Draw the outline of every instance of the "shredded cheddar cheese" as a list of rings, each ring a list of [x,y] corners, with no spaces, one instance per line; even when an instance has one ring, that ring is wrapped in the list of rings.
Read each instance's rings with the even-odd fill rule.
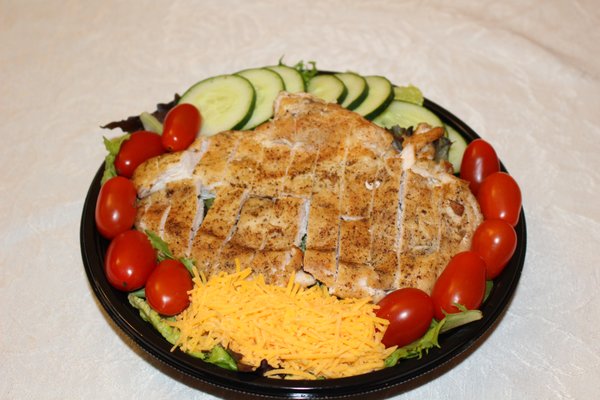
[[[194,287],[190,292],[191,305],[170,324],[181,331],[176,345],[184,351],[208,351],[218,344],[242,355],[241,363],[257,368],[263,359],[276,369],[266,372],[265,376],[299,379],[337,378],[365,373],[384,368],[384,359],[394,351],[394,347],[386,349],[380,341],[389,321],[375,317],[375,305],[368,299],[340,299],[329,294],[325,287],[316,286],[304,288],[294,283],[294,276],[285,288],[266,284],[261,275],[251,277],[251,270],[238,268],[237,272],[232,274],[222,273],[207,280],[199,273],[194,278]]]

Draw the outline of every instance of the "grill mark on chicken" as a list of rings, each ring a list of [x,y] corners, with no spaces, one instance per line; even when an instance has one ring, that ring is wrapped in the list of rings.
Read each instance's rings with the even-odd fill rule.
[[[452,255],[469,247],[473,232],[482,219],[477,202],[465,182],[448,173],[447,166],[433,162],[430,140],[439,136],[441,131],[419,126],[400,154],[392,145],[392,136],[386,131],[335,104],[327,104],[308,95],[282,93],[275,102],[274,119],[249,132],[230,131],[197,139],[187,151],[163,155],[147,161],[136,170],[133,179],[140,197],[135,225],[165,234],[170,244],[196,261],[198,268],[208,276],[223,271],[231,272],[236,268],[235,260],[263,274],[266,282],[285,285],[293,273],[305,286],[314,282],[314,277],[329,287],[330,292],[342,297],[372,296],[376,301],[388,291],[407,286],[418,287],[428,292]],[[192,179],[196,186],[182,190],[190,204],[183,204],[172,189]],[[217,197],[203,220],[203,196]],[[305,253],[298,247],[306,234]],[[179,232],[183,236],[180,243],[175,237]]]

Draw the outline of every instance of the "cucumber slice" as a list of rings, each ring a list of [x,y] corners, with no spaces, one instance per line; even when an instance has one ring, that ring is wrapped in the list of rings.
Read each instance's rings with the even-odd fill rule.
[[[347,89],[348,92],[341,105],[347,109],[352,110],[362,103],[367,96],[368,92],[368,87],[365,78],[355,73],[349,72],[344,73],[339,73],[334,75],[341,80]]]
[[[265,67],[280,75],[284,83],[285,91],[290,93],[305,92],[305,84],[301,74],[295,69],[291,67],[284,65],[277,65]]]
[[[445,125],[446,131],[448,137],[452,143],[450,147],[448,157],[448,161],[453,165],[454,173],[456,174],[460,172],[460,169],[464,152],[465,152],[467,146],[467,142],[455,129],[448,125]]]
[[[239,129],[244,126],[253,113],[256,96],[255,91],[251,83],[246,79],[240,76],[230,75],[221,75],[200,81],[187,90],[180,99],[179,103],[190,103],[198,108],[202,116],[202,125],[200,135],[210,136],[220,132],[228,130]]]
[[[340,79],[333,75],[328,75],[327,74],[314,76],[308,83],[307,88],[307,92],[328,102],[334,102],[341,104],[344,100],[348,92],[346,87]]]
[[[264,68],[253,68],[245,70],[236,73],[236,75],[246,78],[252,85],[256,92],[256,103],[252,115],[242,129],[252,129],[266,121],[273,116],[273,103],[280,92],[284,90],[284,84],[282,78],[274,71]]]
[[[361,115],[367,119],[372,120],[387,108],[392,101],[394,96],[393,87],[389,80],[381,76],[369,76],[365,77],[368,87],[368,94],[366,98],[354,111]]]
[[[393,100],[386,110],[374,119],[373,122],[378,125],[386,128],[390,128],[395,125],[398,125],[403,128],[415,127],[420,123],[424,122],[433,127],[444,126],[441,120],[432,112],[426,108],[415,104],[396,100]]]

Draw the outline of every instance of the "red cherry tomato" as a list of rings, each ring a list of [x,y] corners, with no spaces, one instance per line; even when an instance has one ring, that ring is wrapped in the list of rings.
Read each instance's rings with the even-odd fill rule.
[[[168,259],[159,263],[148,279],[145,290],[147,301],[154,310],[163,315],[170,316],[178,314],[188,307],[190,301],[187,292],[192,289],[193,285],[191,275],[182,263],[175,260]]]
[[[483,180],[492,173],[500,171],[500,163],[496,153],[492,146],[488,142],[478,138],[469,143],[464,153],[461,164],[460,173],[461,178],[469,182],[470,190],[476,195]]]
[[[496,172],[485,178],[480,187],[477,197],[482,213],[485,219],[500,219],[505,221],[514,226],[518,223],[522,200],[520,188],[514,179],[506,173],[502,172]]]
[[[178,151],[185,150],[195,139],[201,127],[202,119],[198,110],[195,106],[185,103],[177,105],[167,113],[163,126],[163,132],[161,137],[163,147],[168,151]]]
[[[459,304],[469,309],[477,309],[481,304],[485,293],[486,279],[486,266],[484,260],[476,253],[472,251],[467,251],[456,254],[450,261],[435,283],[431,296],[434,304],[434,314],[436,319],[440,320],[444,318],[443,309],[447,313],[456,313],[460,311],[454,304]]]
[[[117,176],[110,179],[104,183],[100,190],[97,200],[95,212],[95,220],[97,228],[104,237],[111,239],[120,233],[130,229],[133,225],[136,214],[136,200],[137,194],[134,185],[129,179]]]
[[[430,326],[433,316],[433,303],[429,295],[419,289],[413,288],[404,288],[395,291],[389,294],[381,300],[378,304],[380,308],[376,312],[376,316],[386,319],[390,322],[381,342],[387,347],[396,345],[400,347],[409,344],[423,336]]]
[[[122,143],[120,150],[115,159],[114,163],[118,174],[125,177],[130,178],[137,167],[146,160],[164,153],[165,151],[162,145],[161,136],[152,132],[146,131],[138,131],[131,134],[130,138]]]
[[[488,280],[496,278],[504,268],[515,252],[517,243],[517,236],[513,227],[507,222],[500,220],[485,220],[476,230],[473,237],[471,250],[479,254],[484,260],[486,264],[486,277]]]
[[[110,244],[107,251],[105,261],[105,274],[110,284],[117,289],[124,291],[131,291],[136,290],[144,286],[156,265],[156,252],[145,234],[136,230],[129,230],[120,234],[113,239]]]

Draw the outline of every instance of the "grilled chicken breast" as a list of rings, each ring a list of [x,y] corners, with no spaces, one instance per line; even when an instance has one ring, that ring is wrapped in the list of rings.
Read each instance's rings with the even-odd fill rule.
[[[194,258],[198,268],[207,275],[235,270],[235,259],[263,275],[267,282],[284,285],[294,273],[298,281],[308,285],[318,281],[326,285],[332,293],[342,297],[370,296],[376,301],[392,290],[404,287],[416,287],[428,292],[453,254],[469,249],[472,235],[482,219],[478,205],[467,184],[450,173],[443,163],[434,162],[431,143],[444,132],[422,126],[406,141],[401,152],[394,147],[392,134],[340,106],[324,102],[306,94],[282,93],[275,102],[274,118],[252,131],[229,131],[210,137],[199,137],[187,151],[162,155],[147,161],[138,167],[133,177],[140,198],[135,226],[154,231],[170,244],[175,255]],[[212,198],[215,202],[208,208],[203,200]]]

